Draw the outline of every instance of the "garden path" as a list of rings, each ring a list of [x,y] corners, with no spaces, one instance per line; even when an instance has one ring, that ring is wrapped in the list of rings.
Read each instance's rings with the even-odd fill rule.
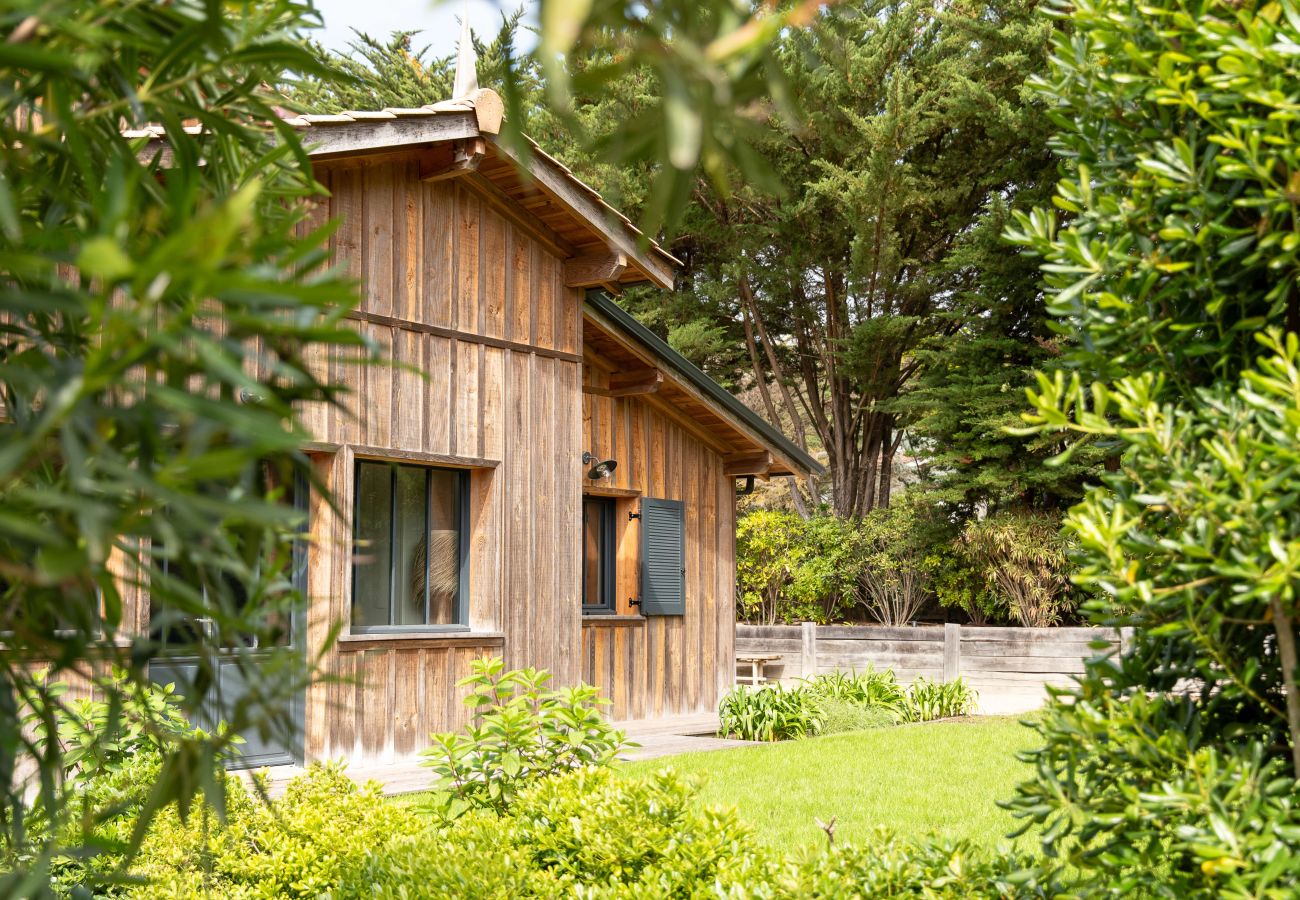
[[[647,760],[687,753],[732,749],[751,745],[755,742],[717,738],[716,734],[719,722],[715,712],[693,715],[614,723],[626,732],[629,740],[640,746],[628,750],[622,757],[627,760]],[[420,765],[421,757],[409,757],[388,762],[368,762],[348,767],[347,774],[360,784],[373,779],[381,784],[387,796],[428,790],[431,776],[428,770]],[[304,770],[298,766],[279,766],[263,769],[269,777],[269,792],[272,797],[281,795],[288,781]],[[247,780],[250,772],[239,773]]]

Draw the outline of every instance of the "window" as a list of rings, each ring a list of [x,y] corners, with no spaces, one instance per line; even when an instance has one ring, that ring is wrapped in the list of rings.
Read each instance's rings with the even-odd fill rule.
[[[468,533],[467,524],[468,472],[372,461],[357,461],[355,477],[352,626],[356,632],[466,626],[468,621]]]
[[[165,649],[191,650],[205,638],[218,640],[220,646],[227,649],[287,646],[293,641],[294,615],[287,611],[268,611],[260,618],[259,633],[217,633],[217,617],[184,612],[167,599],[171,593],[185,591],[187,585],[200,584],[199,600],[204,605],[229,602],[231,614],[243,614],[250,600],[249,585],[227,571],[216,575],[224,588],[213,596],[190,559],[169,555],[161,539],[154,537],[151,550],[157,577],[173,584],[154,583],[149,593],[150,636]],[[307,534],[310,487],[304,473],[296,470],[281,499],[299,514],[298,535]],[[288,576],[304,604],[307,597],[307,544],[305,540],[293,539]],[[255,575],[262,575],[260,562],[255,571]],[[268,466],[268,480],[273,477]]]
[[[583,504],[582,582],[582,604],[584,613],[605,613],[615,611],[615,560],[614,537],[615,509],[614,502],[611,498],[584,497]]]

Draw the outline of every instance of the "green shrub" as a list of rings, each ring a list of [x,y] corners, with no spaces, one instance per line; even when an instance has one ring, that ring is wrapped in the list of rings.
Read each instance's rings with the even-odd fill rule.
[[[922,722],[943,718],[967,715],[974,711],[978,697],[977,693],[961,678],[946,682],[934,682],[919,676],[908,689],[907,698],[908,720]]]
[[[739,684],[722,699],[719,709],[720,723],[719,734],[743,740],[760,741],[774,741],[813,736],[819,733],[822,725],[821,710],[814,697],[801,688],[788,689],[779,683],[770,686],[753,689]]]
[[[598,709],[609,702],[598,697],[597,689],[587,685],[548,691],[549,672],[532,669],[505,671],[501,658],[473,660],[470,675],[457,683],[472,689],[464,701],[476,714],[465,734],[447,733],[432,735],[432,746],[421,753],[436,776],[430,800],[422,808],[447,822],[472,809],[485,808],[500,813],[508,809],[520,789],[532,780],[578,767],[607,765],[627,744],[624,733],[609,725]]]
[[[385,800],[377,783],[359,787],[345,775],[342,766],[314,764],[305,775],[292,779],[283,797],[268,804],[248,790],[236,776],[227,776],[227,803],[224,826],[211,808],[192,809],[184,822],[172,807],[157,816],[131,872],[148,880],[132,895],[151,898],[191,896],[315,898],[334,891],[341,881],[352,877],[372,854],[383,855],[393,843],[422,831],[426,826],[408,807]]]
[[[1060,517],[1048,514],[1003,512],[968,524],[962,536],[961,545],[966,555],[1018,624],[1027,627],[1044,627],[1058,624],[1064,614],[1073,612],[1074,603],[1069,581],[1069,543],[1063,535]]]
[[[829,735],[891,726],[898,723],[898,716],[892,709],[876,706],[870,706],[844,699],[826,698],[819,701],[822,720],[820,734]]]
[[[817,515],[807,519],[783,510],[757,510],[744,515],[737,523],[736,551],[737,563],[737,608],[740,619],[758,624],[809,621],[825,624],[835,620],[843,606],[854,601],[863,564],[863,543],[855,522],[831,515]]]
[[[983,855],[979,849],[965,841],[939,844],[915,843],[898,838],[882,828],[870,842],[861,847],[838,847],[786,864],[764,896],[779,898],[821,898],[827,900],[888,897],[959,898],[1026,898],[1059,896],[1062,887],[1051,873],[1043,870],[1038,860],[1013,854]]]
[[[886,626],[905,626],[915,617],[930,595],[930,585],[939,561],[934,552],[938,534],[946,528],[932,502],[921,491],[910,491],[893,500],[889,506],[872,510],[860,520],[858,527],[859,537],[863,544],[864,562],[860,577],[860,598],[870,618]]]
[[[696,788],[670,770],[643,780],[615,777],[609,770],[588,768],[541,780],[520,791],[504,816],[480,809],[461,817],[453,826],[400,840],[382,854],[376,854],[338,891],[341,898],[413,898],[642,897],[747,896],[771,878],[770,864],[732,813],[700,806]]]

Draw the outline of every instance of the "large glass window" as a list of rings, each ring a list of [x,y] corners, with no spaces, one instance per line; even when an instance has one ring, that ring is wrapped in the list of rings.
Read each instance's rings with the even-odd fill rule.
[[[589,613],[612,612],[615,608],[615,563],[614,532],[615,504],[611,498],[585,497],[583,503],[582,583],[582,599],[583,611]]]
[[[352,624],[356,631],[467,625],[467,530],[465,526],[469,474],[464,471],[370,461],[357,461],[355,491]]]

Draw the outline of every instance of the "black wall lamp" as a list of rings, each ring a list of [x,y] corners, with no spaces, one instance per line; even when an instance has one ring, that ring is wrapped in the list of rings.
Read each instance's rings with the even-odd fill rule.
[[[611,476],[617,467],[617,462],[612,459],[597,461],[597,457],[588,451],[582,455],[582,464],[587,465],[594,463],[587,473],[587,478],[594,480],[598,480]]]

